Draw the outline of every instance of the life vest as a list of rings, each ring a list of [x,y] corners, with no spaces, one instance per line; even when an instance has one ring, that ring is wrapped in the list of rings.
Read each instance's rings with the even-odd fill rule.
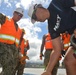
[[[20,46],[22,55],[23,54],[24,54],[25,50],[24,52],[24,48],[27,48],[28,44],[28,41],[24,39],[23,38]]]
[[[46,34],[45,37],[46,37],[45,40],[45,48],[46,50],[51,49],[53,49],[51,38],[50,34]]]
[[[16,30],[13,19],[6,19],[5,23],[1,26],[0,31],[0,42],[2,42],[8,44],[14,44],[15,43],[18,48],[19,40],[20,42],[20,37],[22,32],[20,28],[18,28],[17,32]]]
[[[62,38],[64,46],[64,50],[67,50],[69,48],[70,44],[70,34],[63,33],[62,36]]]

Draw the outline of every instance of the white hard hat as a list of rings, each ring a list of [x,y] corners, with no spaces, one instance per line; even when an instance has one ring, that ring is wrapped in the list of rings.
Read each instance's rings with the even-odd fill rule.
[[[34,10],[38,8],[38,7],[42,7],[42,5],[40,4],[33,4],[35,5],[31,5],[29,8],[28,12],[28,16],[31,17],[31,22],[34,23],[37,21],[33,19],[32,18],[32,17]]]
[[[17,12],[18,12],[23,15],[24,15],[24,10],[23,9],[19,7],[20,8],[16,8],[16,10],[13,10]]]

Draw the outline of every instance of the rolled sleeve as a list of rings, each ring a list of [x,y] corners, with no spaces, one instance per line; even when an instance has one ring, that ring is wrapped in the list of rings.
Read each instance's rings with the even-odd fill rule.
[[[4,22],[5,24],[6,16],[1,13],[0,14],[0,24],[2,25]]]

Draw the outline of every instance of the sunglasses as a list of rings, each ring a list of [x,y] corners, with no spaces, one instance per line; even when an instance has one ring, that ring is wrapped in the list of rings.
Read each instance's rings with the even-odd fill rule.
[[[32,17],[32,19],[37,20],[36,12],[36,8],[33,12]]]
[[[32,16],[32,19],[37,20],[36,11],[38,7],[42,7],[42,5],[40,4],[35,4],[34,9]]]
[[[18,16],[23,17],[23,15],[18,12],[15,11],[15,12]]]

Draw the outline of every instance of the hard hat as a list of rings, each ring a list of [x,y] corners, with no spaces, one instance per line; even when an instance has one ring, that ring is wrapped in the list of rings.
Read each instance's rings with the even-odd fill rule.
[[[73,45],[74,48],[76,48],[76,37],[75,39],[74,34],[71,35],[71,40],[70,40],[72,45]]]
[[[32,20],[32,16],[34,11],[35,10],[39,7],[43,7],[42,6],[41,4],[33,4],[35,5],[32,4],[29,8],[28,12],[28,16],[31,17],[31,22],[34,23],[37,21],[33,19]]]
[[[24,15],[24,10],[22,8],[18,7],[18,9],[17,7],[15,11],[14,9],[14,11],[18,12],[23,15]]]

